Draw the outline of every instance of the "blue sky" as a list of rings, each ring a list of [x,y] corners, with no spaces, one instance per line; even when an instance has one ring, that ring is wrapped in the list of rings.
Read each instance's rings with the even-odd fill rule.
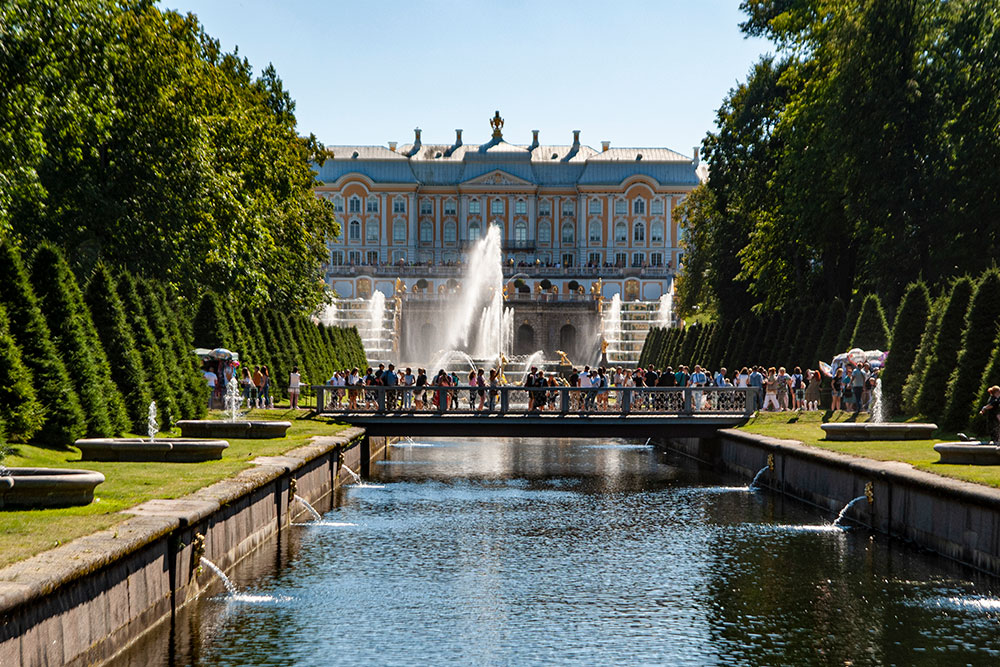
[[[582,142],[598,148],[602,139],[616,146],[666,146],[687,155],[713,126],[715,113],[727,91],[744,77],[759,55],[771,49],[766,40],[744,39],[737,28],[741,17],[736,0],[671,0],[639,2],[430,0],[426,2],[364,1],[165,0],[158,6],[197,14],[207,31],[228,50],[238,47],[258,71],[272,61],[295,101],[300,132],[313,132],[326,144],[384,144],[391,140],[408,143],[419,125],[425,143],[451,143],[455,128],[463,128],[465,143],[481,143],[489,138],[488,120],[498,108],[505,120],[504,137],[512,143],[529,143],[532,129],[540,130],[542,143],[571,143],[573,129],[580,129]]]

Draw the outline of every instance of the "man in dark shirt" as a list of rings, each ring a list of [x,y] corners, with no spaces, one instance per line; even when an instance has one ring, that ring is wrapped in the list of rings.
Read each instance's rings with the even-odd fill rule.
[[[986,404],[981,408],[980,413],[987,415],[989,436],[992,444],[1000,444],[1000,386],[994,385],[988,389],[989,398]]]

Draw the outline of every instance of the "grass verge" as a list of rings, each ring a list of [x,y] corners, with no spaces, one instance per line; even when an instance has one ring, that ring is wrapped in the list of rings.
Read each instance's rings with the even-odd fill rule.
[[[773,437],[800,441],[804,444],[860,457],[883,461],[899,461],[910,464],[915,468],[935,474],[1000,488],[1000,467],[944,464],[938,463],[939,457],[932,446],[940,442],[957,440],[954,434],[938,432],[938,436],[945,439],[898,441],[828,441],[820,427],[822,423],[854,421],[851,412],[809,412],[759,413],[740,429],[745,431]],[[859,421],[868,420],[863,413]]]
[[[307,444],[313,436],[334,434],[346,427],[328,420],[311,418],[306,413],[281,410],[255,410],[248,416],[252,418],[291,421],[292,425],[285,438],[261,440],[230,440],[221,460],[193,463],[129,462],[102,462],[80,461],[80,451],[74,447],[58,450],[25,445],[10,445],[11,452],[3,462],[9,467],[22,466],[89,469],[103,473],[107,480],[96,488],[94,502],[87,506],[32,510],[0,510],[0,567],[31,556],[81,536],[102,530],[134,515],[122,511],[153,498],[168,499],[181,497],[252,466],[251,460],[259,456],[278,455]],[[178,435],[179,433],[161,433],[158,437]],[[212,413],[210,417],[221,418],[221,413]]]

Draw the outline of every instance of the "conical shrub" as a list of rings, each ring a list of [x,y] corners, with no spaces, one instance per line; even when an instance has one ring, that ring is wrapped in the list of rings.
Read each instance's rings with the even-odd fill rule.
[[[194,400],[201,400],[200,396],[196,397],[190,390],[189,380],[181,366],[181,356],[170,333],[167,322],[168,316],[156,290],[145,280],[140,279],[135,281],[135,288],[142,304],[147,323],[154,338],[156,346],[160,352],[164,367],[178,411],[177,417],[189,417],[195,413]]]
[[[902,409],[905,414],[917,414],[917,399],[922,379],[932,355],[933,347],[940,325],[947,300],[947,294],[935,298],[931,305],[930,310],[917,352],[902,391]]]
[[[45,418],[41,429],[34,434],[33,441],[65,447],[84,435],[86,428],[86,420],[77,394],[65,365],[53,341],[46,321],[41,312],[20,255],[9,241],[0,241],[0,301],[6,308],[10,331],[21,350],[23,360],[31,372],[37,397],[45,408]]]
[[[224,310],[218,296],[213,292],[206,292],[202,298],[192,322],[191,337],[195,346],[210,349],[221,348],[232,349],[236,344]]]
[[[957,430],[965,427],[969,422],[985,370],[993,352],[997,334],[997,324],[1000,320],[1000,271],[994,268],[987,271],[977,284],[966,318],[966,324],[962,339],[962,348],[954,371],[949,381],[943,421],[944,428]]]
[[[118,295],[116,284],[109,270],[103,263],[98,263],[85,291],[85,298],[111,369],[111,375],[123,397],[132,431],[140,434],[146,432],[149,405],[152,400],[152,394],[148,385],[141,355],[136,347],[132,329],[126,318],[125,310]]]
[[[96,437],[108,437],[114,435],[115,428],[108,410],[106,386],[102,380],[98,363],[88,339],[84,318],[90,318],[89,311],[79,309],[76,295],[79,291],[75,278],[60,251],[52,244],[44,243],[36,251],[32,262],[31,279],[41,310],[45,317],[54,342],[63,360],[81,403],[87,424],[87,434]]]
[[[914,365],[923,332],[926,328],[930,309],[930,296],[926,286],[922,281],[909,285],[899,305],[892,335],[892,341],[885,367],[880,375],[881,381],[883,402],[890,414],[897,414],[901,411],[903,386]]]
[[[921,382],[917,397],[917,411],[928,418],[936,420],[943,414],[949,380],[956,365],[965,327],[965,320],[975,284],[967,277],[961,277],[953,284],[942,316],[929,361]]]
[[[3,423],[8,438],[13,441],[26,442],[42,427],[45,418],[43,405],[37,400],[30,372],[24,364],[20,350],[10,333],[9,324],[4,307],[0,303],[0,419]]]
[[[851,343],[861,311],[862,303],[865,299],[859,295],[855,295],[848,306],[847,312],[838,337],[834,356],[841,354],[847,351],[852,347]]]
[[[190,397],[189,406],[191,414],[182,413],[185,418],[196,419],[204,416],[207,410],[206,398],[207,388],[200,367],[200,360],[193,352],[194,346],[187,336],[188,327],[184,313],[176,301],[169,298],[163,284],[150,284],[155,291],[162,310],[165,314],[168,332],[173,344],[179,370],[182,375],[181,385]]]
[[[825,318],[821,335],[814,355],[817,361],[829,362],[838,354],[844,350],[837,350],[838,337],[846,319],[846,310],[842,300],[835,298],[828,306],[822,309]]]
[[[877,295],[870,294],[864,298],[858,319],[849,344],[851,348],[860,348],[864,350],[887,350],[889,343],[889,330],[881,303]]]

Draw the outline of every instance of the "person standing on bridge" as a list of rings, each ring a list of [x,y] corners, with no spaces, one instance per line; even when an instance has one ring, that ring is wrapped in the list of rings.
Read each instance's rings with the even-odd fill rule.
[[[762,373],[762,367],[753,367],[753,371],[749,373],[747,381],[747,386],[751,388],[753,392],[753,404],[754,412],[761,409],[761,400],[764,388],[764,377]]]

